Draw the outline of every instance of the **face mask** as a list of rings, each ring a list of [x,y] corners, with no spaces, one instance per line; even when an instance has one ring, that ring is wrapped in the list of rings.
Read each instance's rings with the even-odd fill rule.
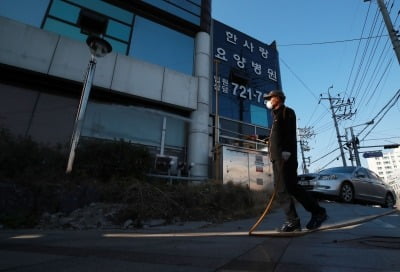
[[[273,106],[271,100],[268,100],[266,104],[266,107],[271,110],[272,108],[273,110]]]

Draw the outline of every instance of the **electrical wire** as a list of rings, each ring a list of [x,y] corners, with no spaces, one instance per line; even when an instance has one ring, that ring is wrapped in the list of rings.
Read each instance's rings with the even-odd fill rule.
[[[326,157],[336,151],[340,149],[339,148],[335,148],[335,149],[331,151],[319,158],[311,162],[310,164],[314,163]]]
[[[340,156],[336,157],[320,168],[322,169],[326,168],[326,167],[335,161],[339,159]]]
[[[365,46],[361,56],[361,58],[358,64],[358,67],[351,86],[350,90],[350,97],[354,96],[356,99],[358,95],[357,91],[353,96],[353,92],[355,91],[355,86],[360,75],[366,56],[369,47],[371,43],[371,41],[372,40],[368,39]],[[373,32],[373,31],[375,28],[377,20],[378,20],[379,12],[380,11],[376,10],[375,15],[373,20],[371,29],[369,33],[370,36]],[[346,91],[348,91],[347,88]]]
[[[370,80],[369,80],[365,89],[367,90],[364,94],[360,101],[360,106],[362,103],[362,101],[366,99],[367,101],[366,105],[368,105],[371,100],[372,96],[376,94],[373,92],[371,87],[372,83],[376,81],[376,78],[382,68],[383,64],[388,57],[389,53],[388,47],[387,47],[389,43],[387,39],[386,42],[380,55],[378,58],[380,61],[379,65],[375,65],[374,69],[372,73],[373,76],[370,77]],[[384,57],[383,55],[386,51],[386,55]],[[365,98],[369,96],[369,98],[367,99]]]
[[[381,87],[385,81],[393,61],[390,57],[388,47],[388,39],[383,40],[382,37],[386,37],[389,35],[383,35],[384,30],[382,21],[381,20],[378,28],[379,9],[375,12],[368,35],[364,37],[367,27],[367,23],[371,10],[369,5],[360,38],[344,40],[306,43],[299,43],[279,45],[280,46],[299,46],[318,45],[339,43],[348,42],[359,41],[351,70],[350,74],[347,81],[346,89],[346,93],[350,93],[350,98],[354,93],[357,103],[357,109],[363,109],[362,105],[368,105],[372,99],[372,96],[376,96]],[[310,89],[293,71],[281,57],[282,62],[289,70],[316,99],[316,97]],[[330,124],[324,124],[314,130],[316,134],[320,134],[330,127]],[[326,115],[324,112],[323,115],[319,116],[312,124],[313,127],[321,122]],[[334,152],[331,152],[312,162],[314,163]],[[379,122],[387,112],[387,110],[380,119]],[[396,21],[400,14],[400,11],[397,15]],[[316,107],[313,114],[314,116],[317,109]],[[377,104],[378,100],[372,100]],[[367,40],[365,44],[361,42]],[[372,128],[367,135],[372,131]],[[384,45],[381,44],[385,41]],[[376,84],[372,84],[377,81]],[[330,110],[326,108],[328,112]],[[380,113],[384,110],[383,108]],[[395,105],[394,103],[391,107]],[[336,157],[333,161],[337,159]],[[349,89],[350,84],[351,88]]]
[[[370,74],[372,74],[369,81],[364,89],[365,91],[362,96],[361,99],[357,99],[359,105],[361,106],[368,95],[372,91],[371,87],[372,83],[376,78],[380,69],[385,61],[384,60],[388,55],[387,47],[389,39],[386,40],[380,55],[376,60],[376,64],[374,66],[374,71]],[[366,76],[372,64],[372,60],[376,53],[379,43],[383,39],[375,39],[373,49],[371,52],[364,72],[357,89],[357,94],[360,93],[363,84]],[[384,31],[384,25],[382,19],[378,31],[378,35],[382,35]],[[373,94],[376,96],[376,88],[373,93],[370,95],[370,99],[367,100],[367,106]],[[381,77],[380,81],[384,76],[387,71],[386,68]],[[392,11],[394,2],[392,2],[391,7],[389,13]],[[386,50],[386,54],[385,58],[381,57]],[[356,107],[359,108],[361,107]]]
[[[376,58],[374,58],[375,55],[381,39],[375,39],[372,45],[372,47],[366,63],[364,67],[364,70],[358,83],[358,86],[356,90],[356,99],[361,102],[358,103],[362,105],[363,99],[364,96],[365,98],[365,91],[362,95],[362,99],[358,99],[359,94],[365,82],[367,74],[369,73],[372,63]],[[378,32],[382,33],[384,30],[383,23],[382,21],[379,27]],[[377,65],[375,65],[376,69]]]
[[[319,42],[303,43],[284,44],[277,45],[279,46],[277,47],[281,47],[300,46],[304,46],[319,45],[330,44],[341,43],[358,41],[365,40],[374,39],[384,37],[389,35],[385,34],[382,34],[384,35],[373,36],[356,38],[340,40],[330,41]]]
[[[372,131],[379,123],[391,108],[396,104],[400,97],[400,89],[399,89],[394,96],[375,117],[373,120],[377,118],[378,116],[378,115],[382,113],[382,115],[379,119],[378,121],[374,122],[374,125],[362,139],[363,141]],[[386,111],[384,112],[383,112],[385,109],[386,107]]]
[[[312,91],[308,86],[291,68],[285,61],[281,56],[280,59],[280,60],[284,65],[293,75],[301,84],[314,98],[317,101],[319,101],[319,99]],[[314,110],[314,112],[311,116],[311,118],[312,118],[317,109],[317,106]],[[308,125],[311,121],[311,119],[306,123],[306,126],[310,126]],[[322,106],[326,109],[325,110],[329,112],[329,110],[326,106]],[[323,116],[326,116],[326,114],[325,112]]]
[[[345,90],[347,94],[348,93],[348,89],[353,72],[356,62],[359,50],[360,50],[361,42],[361,40],[360,40],[357,46],[356,53],[354,57],[352,66],[347,82]],[[368,9],[364,22],[363,27],[361,33],[361,37],[363,36],[366,25],[366,24],[370,10],[371,6],[371,2],[370,1],[368,8]],[[349,96],[351,97],[351,92]]]
[[[279,57],[280,60],[286,67],[295,77],[308,92],[314,97],[317,102],[319,99],[311,90],[307,85],[289,66],[283,59],[282,57]]]

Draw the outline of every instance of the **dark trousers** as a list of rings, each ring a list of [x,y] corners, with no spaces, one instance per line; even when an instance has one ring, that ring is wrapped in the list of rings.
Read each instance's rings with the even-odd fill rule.
[[[293,197],[302,204],[305,209],[309,212],[313,214],[317,214],[323,211],[323,210],[319,205],[317,200],[309,193],[303,188],[297,184],[297,160],[290,158],[286,161],[282,160],[278,160],[273,162],[274,181],[274,186],[276,191],[277,199],[280,205],[283,209],[288,221],[298,220],[298,215],[295,207],[295,203]]]

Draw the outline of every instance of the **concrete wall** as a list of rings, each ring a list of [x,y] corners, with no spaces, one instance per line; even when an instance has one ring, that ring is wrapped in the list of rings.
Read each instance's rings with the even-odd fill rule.
[[[82,82],[90,57],[90,51],[85,43],[69,39],[65,37],[11,20],[0,16],[0,63],[75,81]],[[114,53],[110,54],[102,58],[98,58],[93,85],[143,98],[154,101],[172,105],[190,111],[196,110],[197,104],[198,78],[184,74],[159,66]]]

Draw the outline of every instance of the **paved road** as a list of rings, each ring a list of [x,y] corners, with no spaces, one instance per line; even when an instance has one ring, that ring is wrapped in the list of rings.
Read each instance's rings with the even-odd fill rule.
[[[120,271],[220,271],[272,271],[279,272],[294,271],[298,272],[337,271],[363,272],[382,271],[400,271],[400,215],[397,210],[392,213],[361,224],[342,229],[318,232],[294,238],[260,237],[248,236],[247,230],[255,223],[256,218],[212,225],[201,222],[194,222],[179,226],[164,226],[140,231],[104,230],[72,231],[4,230],[0,231],[0,271]],[[322,205],[327,208],[329,216],[328,223],[337,221],[387,213],[391,210],[374,207],[323,202]],[[280,211],[275,210],[264,220],[259,229],[273,229],[282,223],[283,216]],[[299,208],[304,226],[309,218],[305,211]]]

